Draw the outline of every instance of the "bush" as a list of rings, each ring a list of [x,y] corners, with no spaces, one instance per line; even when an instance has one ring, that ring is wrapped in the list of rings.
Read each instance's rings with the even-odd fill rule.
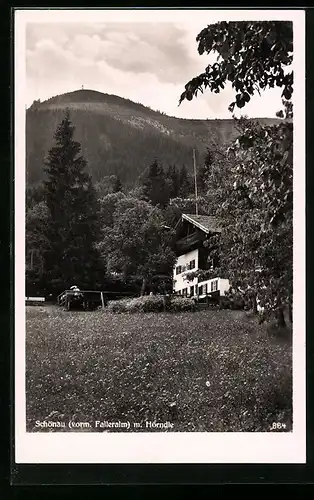
[[[123,299],[108,302],[107,311],[114,313],[132,313],[161,312],[165,311],[170,312],[178,312],[195,311],[195,303],[193,299],[189,298],[158,295],[154,295],[152,296],[144,296],[131,299]]]
[[[113,300],[108,302],[107,307],[108,312],[115,313],[123,313],[127,312],[127,301],[128,303],[129,299],[121,299],[119,300]]]
[[[116,300],[108,302],[107,311],[114,313],[129,313],[152,312],[160,312],[164,310],[164,301],[163,296],[143,296],[138,298]]]
[[[128,301],[127,306],[127,312],[133,313],[138,312],[160,312],[164,310],[164,300],[163,296],[144,296],[137,298],[132,299]]]
[[[170,312],[184,312],[195,311],[196,307],[194,300],[192,298],[178,297],[172,297],[166,309]]]
[[[225,296],[220,296],[219,303],[220,310],[221,309],[231,309],[232,307],[232,302],[229,297]]]
[[[229,294],[224,296],[220,296],[219,300],[219,304],[221,309],[227,309],[242,310],[244,309],[246,304],[244,299],[243,296],[239,293],[231,293]]]
[[[243,310],[245,306],[245,301],[243,297],[239,294],[235,294],[232,298],[232,309],[239,310]]]

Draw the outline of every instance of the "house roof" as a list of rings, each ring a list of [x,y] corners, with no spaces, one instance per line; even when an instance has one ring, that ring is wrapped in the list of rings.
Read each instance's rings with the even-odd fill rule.
[[[183,219],[193,224],[200,229],[206,233],[215,232],[221,232],[221,228],[217,219],[215,216],[198,215],[190,214],[182,214],[182,219]]]

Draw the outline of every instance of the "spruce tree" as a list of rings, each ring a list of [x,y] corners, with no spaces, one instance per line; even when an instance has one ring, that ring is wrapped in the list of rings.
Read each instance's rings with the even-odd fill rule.
[[[71,123],[68,110],[55,133],[54,138],[56,143],[49,151],[46,163],[45,198],[49,213],[50,221],[47,230],[47,236],[49,243],[49,248],[45,254],[45,270],[48,281],[52,288],[65,288],[74,283],[81,287],[95,287],[100,264],[95,246],[99,233],[97,200],[90,176],[85,170],[87,165],[81,154],[81,144],[73,140],[75,127]]]
[[[210,148],[207,148],[205,156],[204,161],[200,166],[198,170],[197,180],[198,188],[198,192],[201,194],[205,194],[208,188],[208,183],[210,182],[214,159],[214,155]]]
[[[141,177],[141,185],[144,199],[149,202],[153,205],[160,205],[161,208],[165,208],[169,202],[169,186],[166,179],[164,170],[161,164],[155,159],[152,164],[146,169]]]
[[[179,195],[180,183],[180,172],[176,165],[174,164],[170,164],[172,165],[169,165],[166,173],[166,177],[168,181],[169,185],[169,194],[170,198],[175,198]]]
[[[183,164],[180,171],[179,182],[180,187],[179,191],[179,195],[180,197],[184,198],[190,195],[193,190],[191,180],[185,164]]]

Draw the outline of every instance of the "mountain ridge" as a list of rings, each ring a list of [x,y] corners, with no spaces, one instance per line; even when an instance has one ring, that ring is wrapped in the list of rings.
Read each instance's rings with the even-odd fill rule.
[[[219,145],[229,142],[237,136],[234,119],[193,119],[172,117],[143,105],[121,97],[88,89],[82,89],[52,97],[42,102],[36,101],[26,110],[26,168],[28,185],[40,182],[44,176],[43,168],[44,160],[53,144],[53,135],[67,108],[70,113],[70,118],[75,127],[74,138],[82,144],[82,152],[88,163],[88,171],[96,182],[103,177],[114,174],[118,175],[126,186],[132,187],[145,168],[157,157],[165,166],[170,164],[185,165],[191,170],[193,166],[193,149],[196,149],[198,163],[203,161],[206,147],[215,144]],[[256,121],[267,123],[278,123],[278,119],[260,118]]]

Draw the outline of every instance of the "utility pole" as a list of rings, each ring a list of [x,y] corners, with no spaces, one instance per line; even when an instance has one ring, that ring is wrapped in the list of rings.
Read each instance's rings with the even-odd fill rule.
[[[196,211],[196,215],[198,215],[198,200],[197,183],[197,175],[196,164],[195,149],[193,149],[193,157],[194,171],[195,189],[195,199]]]

